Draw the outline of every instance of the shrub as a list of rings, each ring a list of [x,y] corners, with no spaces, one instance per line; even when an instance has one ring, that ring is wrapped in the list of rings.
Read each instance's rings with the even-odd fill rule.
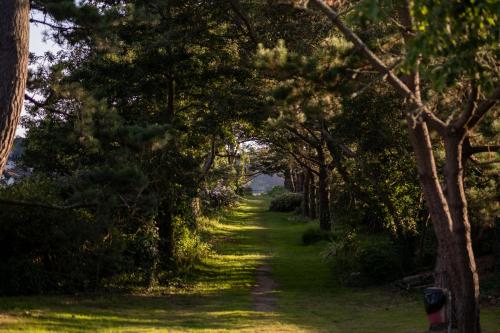
[[[323,253],[324,258],[331,261],[335,276],[343,283],[350,285],[360,285],[383,284],[394,280],[402,276],[401,263],[402,259],[396,250],[394,245],[388,240],[375,240],[371,238],[361,241],[358,234],[354,231],[350,231],[344,235],[337,236],[335,240],[331,242]]]
[[[381,284],[393,281],[401,276],[401,267],[400,258],[394,248],[390,243],[382,243],[378,244],[370,244],[363,247],[359,254],[359,271],[363,280],[367,284]]]
[[[232,206],[237,202],[238,197],[236,193],[229,187],[225,186],[218,186],[213,189],[202,193],[200,198],[203,200],[205,209],[208,209],[207,213],[208,212]]]
[[[249,196],[253,195],[253,191],[251,187],[247,185],[247,186],[242,187],[238,188],[237,192],[236,193],[241,196]]]
[[[203,241],[198,233],[189,229],[182,221],[178,219],[175,224],[175,238],[174,255],[175,267],[178,274],[186,274],[191,272],[196,264],[200,262],[204,258],[210,255],[211,249],[209,244]]]
[[[143,285],[148,287],[152,286],[155,282],[157,270],[160,260],[160,255],[158,246],[160,240],[159,231],[153,220],[147,220],[134,234],[126,235],[127,242],[126,255],[134,262],[132,267],[139,277],[139,281],[135,281]]]
[[[310,227],[303,232],[302,237],[302,241],[304,245],[308,245],[316,243],[323,240],[331,240],[332,236],[332,234],[330,231],[326,231],[322,230],[318,227]]]
[[[358,256],[360,245],[357,233],[354,231],[350,231],[333,239],[322,253],[323,258],[331,263],[334,271],[334,275],[341,283],[352,284],[351,277],[358,272]]]
[[[290,212],[296,209],[300,208],[302,200],[302,195],[297,193],[285,193],[273,199],[270,204],[270,211],[286,212]]]
[[[32,206],[1,204],[0,209],[0,294],[34,294],[48,292],[71,292],[91,290],[101,286],[110,281],[119,274],[141,276],[140,280],[147,282],[151,279],[151,273],[155,268],[158,260],[157,245],[157,231],[153,224],[137,221],[127,222],[129,227],[134,223],[141,224],[129,229],[111,217],[107,219],[99,219],[88,209],[56,209]],[[65,189],[61,183],[44,178],[33,177],[8,188],[0,189],[0,197],[26,202],[62,205]]]
[[[89,214],[83,210],[62,210],[25,206],[11,206],[2,205],[0,215],[0,294],[24,294],[39,293],[51,290],[71,291],[77,289],[85,289],[95,284],[95,276],[100,275],[99,262],[106,253],[108,244],[101,239],[102,233],[98,226],[93,223]],[[58,196],[55,183],[45,179],[31,179],[1,190],[0,195],[5,198],[30,202],[59,203]],[[101,254],[98,259],[91,256],[93,252]]]
[[[286,193],[290,193],[282,186],[273,186],[272,189],[267,192],[267,196],[268,195],[272,197],[276,197],[282,195]]]

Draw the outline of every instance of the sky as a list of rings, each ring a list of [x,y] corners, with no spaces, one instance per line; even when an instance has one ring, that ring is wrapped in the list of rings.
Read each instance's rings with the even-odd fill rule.
[[[31,52],[37,55],[43,55],[45,52],[50,51],[56,52],[59,48],[57,45],[50,41],[44,41],[43,33],[48,28],[40,24],[30,23],[30,35],[29,48]],[[18,125],[16,132],[16,136],[25,136],[25,129]],[[34,15],[37,19],[43,20],[43,17],[37,17]]]

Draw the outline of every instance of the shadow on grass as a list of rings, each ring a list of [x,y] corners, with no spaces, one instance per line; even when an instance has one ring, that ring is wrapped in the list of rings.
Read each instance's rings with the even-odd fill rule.
[[[96,299],[76,298],[43,298],[41,302],[31,299],[27,301],[18,298],[15,303],[19,302],[19,307],[15,306],[11,309],[2,308],[20,321],[4,325],[0,324],[0,329],[13,329],[27,327],[34,329],[62,332],[69,332],[88,331],[97,332],[105,330],[125,331],[151,329],[177,329],[184,330],[207,329],[242,329],[251,325],[251,321],[258,318],[265,320],[267,316],[248,310],[248,302],[244,299],[244,295],[237,293],[229,292],[222,295],[201,296],[197,295],[151,296],[119,296]]]
[[[259,234],[264,230],[259,224],[260,214],[264,211],[259,201],[255,202],[248,201],[224,217],[217,233],[220,240],[215,246],[217,253],[197,266],[197,277],[189,288],[173,290],[158,290],[162,295],[155,296],[145,295],[108,295],[22,297],[0,298],[0,313],[5,314],[0,320],[0,331],[17,331],[96,332],[109,331],[132,332],[157,329],[189,331],[196,330],[239,330],[252,328],[257,320],[261,326],[276,317],[276,314],[253,312],[251,297],[249,291],[254,282],[254,270],[266,257],[262,252]]]
[[[320,332],[346,333],[351,332],[369,333],[376,332],[407,333],[423,332],[427,326],[420,301],[415,297],[403,297],[397,293],[382,289],[370,288],[363,289],[341,288],[333,282],[331,268],[319,257],[324,243],[305,247],[300,242],[301,233],[308,227],[307,223],[288,219],[288,214],[267,212],[267,198],[245,199],[241,205],[226,216],[211,231],[216,253],[197,266],[195,277],[186,288],[170,289],[166,288],[157,290],[156,295],[105,295],[28,297],[0,298],[0,332],[148,332],[153,331],[174,332],[183,331]],[[255,268],[264,264],[273,267],[271,275],[278,284],[276,288],[277,302],[275,312],[255,312],[250,291],[255,282]],[[482,313],[486,333],[500,332],[494,328],[500,326],[500,308],[492,308]]]

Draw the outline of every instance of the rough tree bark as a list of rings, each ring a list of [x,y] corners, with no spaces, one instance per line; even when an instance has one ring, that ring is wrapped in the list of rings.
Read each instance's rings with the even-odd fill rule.
[[[30,5],[28,0],[1,0],[0,5],[0,117],[0,175],[2,174],[8,159],[9,154],[13,144],[15,133],[23,106],[28,70],[29,42],[29,13]]]

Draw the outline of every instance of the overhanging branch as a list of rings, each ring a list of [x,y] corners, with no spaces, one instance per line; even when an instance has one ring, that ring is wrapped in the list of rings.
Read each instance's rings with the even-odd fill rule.
[[[495,104],[500,100],[500,87],[497,87],[489,97],[484,100],[478,105],[476,110],[470,118],[466,125],[470,129],[477,125],[488,111],[492,109]]]
[[[310,0],[316,4],[319,8],[332,22],[340,31],[346,39],[353,43],[375,69],[383,75],[386,79],[398,92],[402,97],[407,98],[414,104],[414,116],[421,116],[429,125],[432,128],[442,135],[445,135],[446,131],[446,124],[440,119],[430,110],[420,100],[399,77],[392,72],[378,56],[374,54],[362,40],[343,22],[338,13],[329,6],[322,0]]]
[[[81,203],[70,205],[64,206],[45,203],[37,202],[30,202],[21,200],[7,199],[0,198],[0,205],[21,206],[28,207],[41,208],[57,210],[68,210],[86,208],[90,208],[98,206],[96,203]]]

